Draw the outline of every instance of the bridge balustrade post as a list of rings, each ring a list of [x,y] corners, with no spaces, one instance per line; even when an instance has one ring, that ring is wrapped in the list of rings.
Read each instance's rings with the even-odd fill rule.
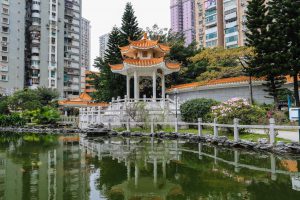
[[[202,137],[202,118],[198,118],[198,136],[201,137]]]
[[[178,133],[178,117],[176,117],[175,120],[175,132]]]
[[[269,127],[270,131],[269,129],[270,144],[273,145],[275,144],[275,122],[274,118],[273,118],[269,119],[270,126],[269,124],[270,129]]]
[[[151,132],[153,135],[154,131],[154,118],[152,118],[151,125]]]
[[[234,142],[238,142],[239,140],[239,131],[238,127],[239,123],[239,119],[235,118],[233,122],[234,124]]]
[[[127,118],[126,129],[129,133],[130,131],[130,117]]]
[[[218,136],[218,129],[217,122],[217,118],[214,118],[214,126],[213,124],[214,130],[214,138],[215,140]]]

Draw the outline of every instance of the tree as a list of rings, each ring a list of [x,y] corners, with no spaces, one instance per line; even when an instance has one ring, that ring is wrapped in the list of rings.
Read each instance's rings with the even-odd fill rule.
[[[14,93],[14,95],[10,96],[8,99],[8,105],[10,109],[14,111],[17,111],[22,110],[20,111],[29,110],[35,110],[42,107],[42,105],[40,101],[40,97],[39,97],[37,92],[34,90],[24,89],[26,90],[21,90]]]
[[[126,82],[125,77],[119,74],[116,74],[111,71],[110,65],[122,63],[122,58],[119,47],[120,43],[120,33],[118,28],[115,26],[109,36],[108,44],[108,48],[105,53],[104,60],[100,58],[95,59],[95,63],[94,66],[99,69],[100,73],[99,77],[95,77],[95,87],[99,89],[97,91],[95,94],[96,99],[99,101],[109,102],[113,97],[122,96],[125,94],[126,90],[125,85],[126,87]]]
[[[243,66],[243,62],[245,58],[252,56],[253,52],[252,48],[242,47],[229,49],[225,49],[221,47],[217,47],[215,48],[208,48],[203,50],[190,59],[194,63],[202,62],[206,62],[208,66],[205,70],[201,75],[197,77],[197,80],[204,81],[202,80],[207,80],[223,78],[234,77],[243,75],[248,73]]]
[[[270,11],[269,14],[272,21],[270,28],[272,31],[272,35],[274,39],[273,43],[277,44],[277,48],[275,52],[274,50],[275,57],[283,63],[284,67],[282,73],[291,75],[294,80],[294,97],[296,102],[296,106],[300,107],[299,92],[299,86],[298,79],[300,68],[300,16],[300,1],[296,0],[273,0],[269,2]]]
[[[138,27],[138,23],[131,3],[127,3],[122,19],[122,25],[120,29],[115,26],[109,36],[108,47],[105,53],[104,60],[96,58],[94,66],[100,70],[100,76],[95,78],[95,85],[97,89],[95,96],[98,101],[103,101],[108,102],[113,98],[111,97],[124,96],[126,93],[126,77],[120,74],[112,73],[110,66],[116,64],[121,64],[123,60],[119,47],[129,45],[129,40],[139,40],[142,35],[142,30]]]
[[[154,24],[151,28],[149,27],[146,28],[146,33],[147,31],[148,37],[152,40],[157,40],[161,43],[167,43],[168,39],[169,31],[168,33],[168,28],[161,28],[156,24]]]
[[[247,39],[247,46],[254,47],[254,55],[248,61],[250,68],[250,73],[258,77],[266,77],[267,84],[265,84],[267,87],[266,91],[273,97],[275,103],[276,109],[278,106],[278,96],[285,79],[282,77],[283,71],[282,69],[283,63],[278,54],[278,50],[281,48],[279,43],[275,33],[278,30],[271,24],[274,24],[273,19],[270,14],[270,7],[266,5],[264,0],[254,0],[249,2],[247,12],[246,11],[247,20],[246,25],[248,29],[246,33]]]
[[[123,13],[122,21],[122,25],[120,31],[121,45],[124,46],[128,45],[129,43],[128,39],[131,40],[139,40],[142,36],[142,30],[139,26],[132,4],[128,2],[126,5],[124,15]]]
[[[41,88],[38,88],[36,92],[37,92],[40,99],[42,105],[45,106],[49,105],[53,100],[58,99],[59,95],[59,92],[55,89],[43,87],[39,87]]]

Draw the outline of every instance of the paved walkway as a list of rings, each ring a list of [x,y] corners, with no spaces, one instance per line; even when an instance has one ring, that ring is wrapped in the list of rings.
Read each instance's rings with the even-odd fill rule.
[[[279,131],[277,136],[275,137],[277,137],[293,141],[294,142],[298,142],[299,140],[299,132],[293,131]],[[260,129],[254,129],[256,130],[252,130],[251,132],[259,134],[264,134],[264,135],[266,134],[264,130]]]

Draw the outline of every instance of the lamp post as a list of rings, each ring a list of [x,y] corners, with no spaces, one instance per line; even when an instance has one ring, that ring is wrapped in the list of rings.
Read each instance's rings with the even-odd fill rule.
[[[175,105],[176,109],[175,107],[176,111],[175,110],[176,114],[176,119],[177,121],[178,113],[177,111],[178,107],[177,109],[178,105],[178,89],[176,88],[174,89],[175,97]]]

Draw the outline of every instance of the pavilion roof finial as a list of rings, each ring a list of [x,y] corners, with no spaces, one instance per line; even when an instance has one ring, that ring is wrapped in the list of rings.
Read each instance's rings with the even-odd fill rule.
[[[144,32],[143,40],[144,39],[148,39],[148,35],[147,32]]]

